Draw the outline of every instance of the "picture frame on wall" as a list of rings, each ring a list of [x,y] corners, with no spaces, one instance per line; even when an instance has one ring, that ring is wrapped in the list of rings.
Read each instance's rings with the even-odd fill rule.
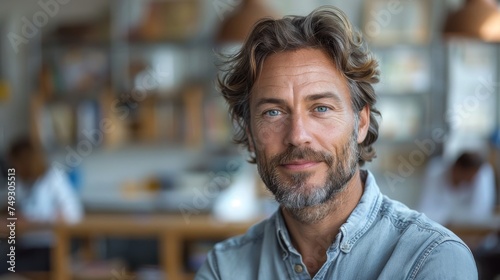
[[[408,44],[425,45],[430,41],[430,32],[431,12],[429,0],[411,1],[385,0],[371,0],[365,2],[363,17],[362,28],[365,38],[372,44],[381,46],[402,43]]]

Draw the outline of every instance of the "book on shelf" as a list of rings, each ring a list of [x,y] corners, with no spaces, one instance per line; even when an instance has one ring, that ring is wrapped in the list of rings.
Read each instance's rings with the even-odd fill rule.
[[[221,97],[207,99],[204,109],[204,117],[205,137],[207,142],[211,144],[218,145],[224,145],[231,141],[231,124],[228,111],[228,107],[226,103]]]
[[[70,105],[61,103],[57,103],[47,107],[50,113],[50,117],[54,131],[55,138],[57,139],[57,145],[62,146],[71,145],[74,139],[74,116],[73,111]]]
[[[52,95],[60,96],[73,95],[82,95],[87,96],[104,87],[108,80],[109,76],[109,57],[104,49],[79,47],[65,48],[56,52],[48,53],[41,71],[40,78],[40,87]]]
[[[197,148],[201,146],[203,142],[203,108],[204,94],[203,87],[199,86],[189,86],[183,94],[184,116],[183,139],[186,145],[190,147]]]
[[[177,109],[176,111],[175,103],[171,102],[158,102],[155,107],[155,111],[156,127],[158,139],[161,143],[174,143],[178,141],[178,123],[179,119]]]
[[[81,141],[89,141],[94,146],[99,146],[102,144],[104,136],[102,131],[99,125],[101,117],[99,105],[96,100],[85,100],[77,105],[76,116],[76,139],[78,144]]]
[[[67,146],[76,146],[83,141],[89,141],[94,146],[101,146],[105,135],[99,125],[101,118],[101,113],[99,103],[95,100],[87,100],[79,103],[75,106],[69,103],[62,102],[58,102],[42,104],[35,112],[34,118],[39,140],[45,150],[50,151],[63,148]]]
[[[39,141],[44,150],[48,151],[53,150],[58,146],[57,143],[56,134],[54,129],[53,120],[50,110],[46,107],[41,107],[41,109],[34,113],[34,119],[36,122],[36,130]]]

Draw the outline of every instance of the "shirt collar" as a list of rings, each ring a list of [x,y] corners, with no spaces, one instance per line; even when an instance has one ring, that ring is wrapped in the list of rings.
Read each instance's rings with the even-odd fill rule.
[[[345,223],[340,228],[341,237],[340,249],[345,253],[349,253],[356,242],[369,228],[374,221],[382,203],[382,195],[372,173],[361,169],[361,173],[367,174],[363,194],[358,204],[352,212]],[[278,209],[274,216],[276,231],[278,242],[284,253],[284,258],[288,252],[296,252],[295,248],[291,245],[291,240],[280,209]]]
[[[275,218],[276,235],[281,248],[283,252],[283,259],[287,256],[289,252],[297,252],[291,243],[291,239],[289,235],[288,230],[284,221],[284,219],[281,212],[281,208],[280,208],[276,211],[275,215],[274,220]]]
[[[345,223],[341,226],[340,230],[344,238],[341,243],[340,248],[343,252],[348,253],[354,245],[373,223],[382,204],[382,195],[374,177],[371,172],[362,170],[361,172],[367,174],[365,182],[364,192],[358,204],[352,212]]]

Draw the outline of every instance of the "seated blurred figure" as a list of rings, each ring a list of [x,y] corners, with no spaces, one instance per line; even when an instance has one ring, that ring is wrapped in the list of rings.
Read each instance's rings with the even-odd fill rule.
[[[56,168],[47,166],[42,152],[33,145],[28,137],[22,137],[12,143],[7,153],[8,167],[15,168],[16,178],[16,215],[18,219],[17,224],[51,224],[57,222],[76,223],[83,217],[83,209],[80,201],[65,172]],[[27,231],[18,237],[17,249],[18,261],[16,265],[16,271],[49,270],[50,248],[54,241],[53,233],[49,230],[40,230]]]
[[[78,222],[82,217],[83,212],[81,203],[78,198],[76,192],[72,186],[66,173],[62,170],[52,167],[48,167],[42,153],[32,145],[29,139],[23,137],[12,144],[8,154],[8,159],[12,167],[16,169],[16,188],[17,204],[20,210],[19,214],[28,221],[46,223],[50,223],[60,220],[70,223]]]
[[[444,225],[450,224],[471,223],[476,223],[489,218],[493,214],[495,203],[495,186],[494,173],[490,164],[484,161],[480,154],[468,151],[463,153],[450,165],[445,164],[441,158],[433,159],[427,168],[424,181],[424,188],[418,210],[422,212],[435,221]]]

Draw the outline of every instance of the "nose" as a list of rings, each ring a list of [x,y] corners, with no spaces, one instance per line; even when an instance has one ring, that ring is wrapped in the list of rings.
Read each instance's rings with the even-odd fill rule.
[[[284,140],[284,144],[288,146],[289,145],[293,146],[298,147],[311,144],[311,139],[312,141],[311,135],[309,129],[311,128],[307,126],[307,123],[303,116],[296,114],[291,116],[287,122],[287,130],[286,135]]]

